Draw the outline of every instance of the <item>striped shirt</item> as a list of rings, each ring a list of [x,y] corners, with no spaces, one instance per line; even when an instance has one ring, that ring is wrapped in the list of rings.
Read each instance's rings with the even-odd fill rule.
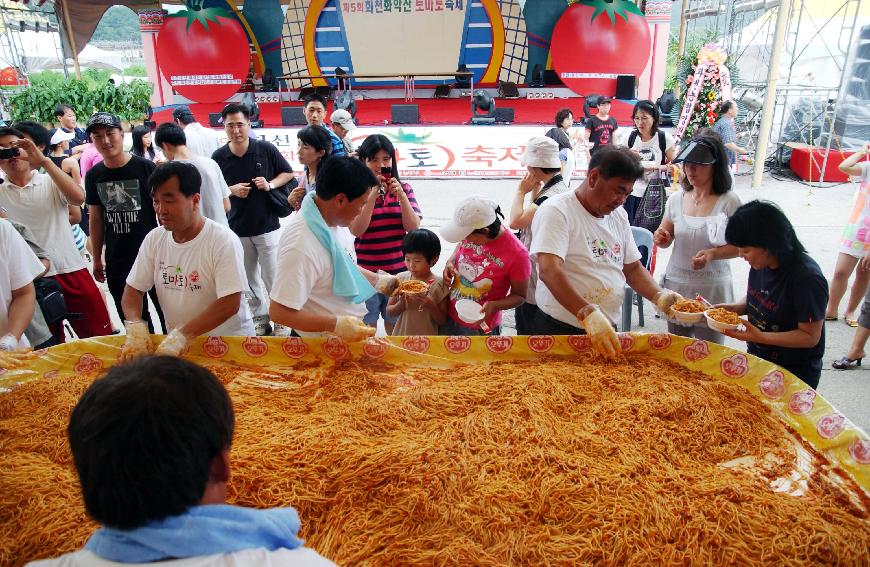
[[[404,263],[404,255],[402,251],[402,242],[406,233],[402,221],[401,205],[399,200],[388,195],[384,195],[377,198],[369,225],[365,233],[356,239],[355,245],[358,265],[364,268],[375,272],[382,270],[391,274],[397,274],[407,269]],[[406,183],[401,184],[413,209],[418,216],[422,216],[413,191],[410,185]]]
[[[320,125],[325,129],[329,135],[332,143],[332,147],[330,155],[339,157],[347,155],[344,144],[342,141],[333,130],[325,125]]]

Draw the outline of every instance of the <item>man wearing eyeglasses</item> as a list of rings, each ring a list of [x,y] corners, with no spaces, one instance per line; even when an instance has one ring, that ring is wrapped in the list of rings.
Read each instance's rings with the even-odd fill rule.
[[[279,234],[279,218],[289,213],[287,209],[287,193],[279,189],[295,180],[291,167],[275,146],[269,142],[249,137],[250,127],[248,108],[243,105],[231,103],[224,108],[221,114],[229,143],[214,152],[212,157],[218,164],[229,187],[231,207],[228,216],[229,227],[239,236],[243,247],[245,268],[250,288],[248,296],[257,335],[269,335],[272,331],[268,316],[269,298],[276,271]]]
[[[151,199],[146,189],[148,179],[156,165],[149,160],[125,152],[123,148],[124,137],[119,118],[111,113],[97,112],[88,121],[86,131],[103,161],[93,166],[85,178],[85,201],[89,208],[90,218],[90,236],[93,248],[93,272],[95,280],[107,283],[119,314],[123,317],[121,304],[127,277],[136,259],[140,247],[146,235],[158,225]],[[142,317],[147,323],[151,333],[155,332],[146,301],[143,300]],[[164,330],[163,315],[153,288],[149,293],[154,304]],[[102,256],[105,245],[105,264]]]

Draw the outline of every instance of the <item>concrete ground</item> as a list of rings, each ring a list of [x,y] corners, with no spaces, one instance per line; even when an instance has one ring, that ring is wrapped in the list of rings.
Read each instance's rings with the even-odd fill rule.
[[[744,202],[755,199],[763,199],[775,202],[784,210],[794,225],[800,239],[811,255],[819,264],[830,282],[837,256],[839,240],[843,225],[851,211],[856,188],[855,184],[844,184],[827,188],[810,187],[794,181],[779,181],[766,176],[761,190],[752,190],[750,176],[737,176],[737,191]],[[838,371],[831,368],[831,362],[843,355],[851,342],[854,330],[841,321],[826,323],[826,350],[819,392],[842,413],[865,431],[870,432],[870,359],[865,367],[847,371]],[[507,216],[517,183],[515,180],[413,180],[413,188],[424,215],[423,226],[435,231],[452,216],[454,204],[472,194],[479,194],[498,202]],[[645,328],[637,327],[637,313],[635,308],[632,330],[644,332],[666,332],[666,322],[653,316],[654,310],[650,303],[645,304]],[[738,298],[744,294],[749,267],[743,260],[731,260],[735,294]],[[670,250],[659,250],[656,275],[662,273],[668,261]],[[437,269],[441,269],[454,246],[442,241],[443,251]],[[745,344],[728,338],[726,346],[745,351]],[[506,333],[513,333],[512,316],[505,316]],[[841,315],[845,305],[845,298],[841,306]]]

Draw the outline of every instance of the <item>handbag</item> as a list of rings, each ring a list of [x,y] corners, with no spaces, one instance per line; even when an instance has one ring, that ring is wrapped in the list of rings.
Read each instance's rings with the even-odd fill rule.
[[[52,278],[37,278],[34,282],[36,301],[42,313],[46,323],[49,325],[54,325],[65,319],[69,319],[71,316],[67,309],[61,286]]]
[[[656,177],[650,180],[643,196],[635,212],[632,225],[644,228],[652,232],[658,228],[664,216],[667,198],[665,186],[661,178]]]
[[[298,185],[298,180],[294,178],[286,184],[275,188],[269,191],[269,201],[274,212],[279,218],[283,218],[291,214],[294,210],[288,200],[290,192]]]

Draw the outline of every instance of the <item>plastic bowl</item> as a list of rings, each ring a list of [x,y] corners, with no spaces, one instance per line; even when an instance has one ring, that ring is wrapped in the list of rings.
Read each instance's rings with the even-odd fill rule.
[[[466,323],[473,324],[480,322],[484,317],[482,310],[482,306],[478,303],[469,299],[461,299],[456,302],[455,307],[459,318]]]
[[[737,329],[741,325],[737,324],[728,324],[720,322],[712,318],[708,315],[709,309],[703,313],[703,314],[706,319],[708,327],[720,333],[726,330],[732,331]]]
[[[705,312],[690,313],[682,312],[671,308],[671,318],[681,323],[688,324],[695,324],[701,322],[705,316]]]

